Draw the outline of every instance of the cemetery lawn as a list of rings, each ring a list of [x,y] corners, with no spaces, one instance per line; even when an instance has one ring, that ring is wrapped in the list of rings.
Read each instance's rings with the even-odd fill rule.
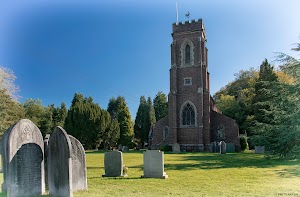
[[[168,179],[152,179],[139,178],[143,173],[143,156],[142,151],[131,151],[123,154],[124,165],[128,166],[128,177],[124,178],[103,178],[104,170],[104,155],[103,151],[96,152],[86,151],[88,183],[88,191],[74,192],[74,197],[124,196],[221,196],[300,196],[300,160],[294,160],[285,161],[276,159],[267,159],[262,155],[250,153],[231,153],[224,155],[208,153],[165,153],[165,171],[169,177]],[[1,175],[1,183],[3,179]]]

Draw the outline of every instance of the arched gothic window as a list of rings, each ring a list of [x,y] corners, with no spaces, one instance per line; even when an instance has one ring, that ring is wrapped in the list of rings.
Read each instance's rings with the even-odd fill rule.
[[[182,125],[185,126],[194,126],[195,124],[195,110],[193,106],[189,103],[188,102],[184,108],[183,107],[182,114]]]
[[[217,129],[218,140],[219,139],[225,139],[225,126],[223,125],[219,125]]]
[[[180,52],[181,54],[181,62],[180,67],[189,67],[194,66],[194,45],[192,41],[188,39],[184,39],[184,40],[181,44]]]
[[[169,127],[166,126],[164,129],[163,134],[163,140],[166,140],[169,132]]]
[[[185,48],[185,63],[188,64],[190,63],[190,46],[187,44]]]

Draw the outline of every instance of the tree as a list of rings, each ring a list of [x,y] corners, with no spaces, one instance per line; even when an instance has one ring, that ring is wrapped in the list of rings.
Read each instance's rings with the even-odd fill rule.
[[[145,128],[144,129],[145,121],[145,117],[147,109],[147,102],[144,96],[141,96],[140,98],[140,102],[139,106],[135,120],[134,128],[135,138],[139,139],[139,141],[141,141],[143,137],[142,138],[143,134],[142,134]]]
[[[92,97],[84,97],[83,94],[75,93],[74,98],[73,96],[72,104],[66,118],[65,123],[65,128],[68,133],[72,135],[80,141],[86,149],[96,148],[100,145],[103,140],[103,134],[109,125],[110,117],[105,116],[105,110],[102,110],[98,104],[93,102]]]
[[[134,136],[132,119],[124,97],[119,96],[116,100],[115,98],[110,99],[107,111],[110,113],[112,120],[118,120],[118,121],[120,128],[120,136],[119,143],[123,145],[130,146]]]
[[[11,99],[11,98],[6,92],[6,90],[1,90],[0,88],[0,138],[8,128],[15,123],[24,117],[24,109],[22,105]]]
[[[24,110],[22,106],[17,100],[19,97],[17,93],[18,93],[18,88],[14,83],[14,79],[15,81],[16,77],[10,69],[0,66],[0,136],[2,136],[5,131],[13,124],[20,120],[20,119],[24,117]]]
[[[150,97],[148,97],[147,101],[147,105],[145,118],[144,125],[145,123],[144,127],[144,131],[142,136],[142,140],[145,142],[148,142],[148,139],[149,131],[151,127],[151,125],[155,123],[156,121],[154,108],[152,104],[152,101]]]
[[[259,122],[255,125],[257,130],[259,131],[256,140],[257,143],[261,143],[265,145],[276,155],[283,158],[298,156],[300,155],[300,119],[299,121],[300,113],[300,91],[299,93],[300,85],[300,60],[279,52],[278,61],[282,63],[281,70],[295,79],[294,83],[283,83],[275,80],[271,83],[262,84],[263,88],[265,86],[272,88],[273,95],[266,98],[269,98],[262,103],[265,104],[269,107],[261,110],[263,121]],[[300,51],[300,44],[297,44],[297,47],[291,50]]]
[[[270,110],[271,106],[269,101],[275,96],[274,87],[277,83],[278,79],[273,67],[268,63],[267,59],[264,60],[260,67],[259,73],[259,77],[255,85],[255,96],[253,99],[253,105],[254,113],[253,111],[255,123],[260,122],[270,123],[272,122],[274,118],[271,113],[268,115],[263,112],[266,110]]]
[[[49,107],[51,112],[52,112],[52,127],[51,131],[52,130],[57,126],[59,126],[63,127],[64,125],[65,120],[67,116],[68,111],[64,102],[62,102],[60,107],[55,107],[54,104],[53,104],[49,106],[47,107]]]
[[[118,141],[120,138],[120,128],[119,124],[117,120],[113,120],[110,125],[106,130],[103,136],[104,142],[104,146],[105,144],[108,150],[113,146],[116,146]]]
[[[140,99],[140,103],[135,121],[134,129],[136,137],[142,144],[143,146],[144,142],[148,142],[148,138],[149,132],[151,125],[152,124],[156,122],[154,107],[153,108],[152,102],[150,97],[148,97],[147,102],[144,96],[141,96]]]
[[[255,95],[255,84],[258,78],[258,72],[253,67],[248,70],[242,70],[235,74],[236,78],[233,82],[231,82],[219,91],[214,95],[214,99],[218,107],[222,112],[225,115],[236,120],[240,130],[240,133],[246,133],[250,134],[248,127],[252,124],[253,114],[252,109],[253,99]]]
[[[168,105],[167,98],[165,94],[163,92],[159,91],[156,95],[153,101],[153,104],[155,112],[156,121],[157,121],[166,116],[167,114],[168,116]]]
[[[13,72],[13,71],[8,68],[1,66],[0,67],[0,90],[5,90],[6,92],[5,94],[9,95],[14,101],[18,101],[17,100],[19,97],[18,93],[19,91],[18,85],[17,87],[14,83],[16,77]]]
[[[35,123],[37,127],[41,130],[42,133],[45,137],[45,134],[50,133],[52,130],[52,112],[50,107],[43,107],[40,99],[33,99],[29,98],[28,100],[27,98],[23,104],[23,105],[25,112],[25,117],[29,119],[34,123]]]

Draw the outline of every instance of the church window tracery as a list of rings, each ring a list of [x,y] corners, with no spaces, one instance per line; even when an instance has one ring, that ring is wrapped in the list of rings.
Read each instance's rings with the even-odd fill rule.
[[[183,109],[182,112],[182,125],[185,126],[195,126],[195,110],[193,106],[189,103],[187,103]]]

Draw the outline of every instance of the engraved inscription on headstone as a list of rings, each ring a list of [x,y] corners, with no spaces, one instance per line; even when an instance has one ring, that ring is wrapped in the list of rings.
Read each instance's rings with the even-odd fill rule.
[[[72,185],[73,191],[83,190],[87,190],[87,185],[86,164],[85,153],[84,149],[82,145],[77,139],[70,135],[69,136],[71,142],[72,148],[71,159],[72,157]]]
[[[5,133],[1,140],[1,153],[3,156],[3,166],[4,182],[2,185],[2,190],[3,192],[7,191],[7,196],[23,196],[21,197],[39,195],[45,193],[44,173],[44,158],[43,160],[44,148],[43,139],[40,131],[31,121],[27,119],[23,119],[18,122],[10,127]]]
[[[73,197],[72,182],[72,160],[71,155],[72,147],[70,139],[68,135],[64,129],[58,126],[54,130],[50,137],[49,141],[48,156],[48,165],[47,163],[48,171],[48,177],[49,193],[54,196]]]

